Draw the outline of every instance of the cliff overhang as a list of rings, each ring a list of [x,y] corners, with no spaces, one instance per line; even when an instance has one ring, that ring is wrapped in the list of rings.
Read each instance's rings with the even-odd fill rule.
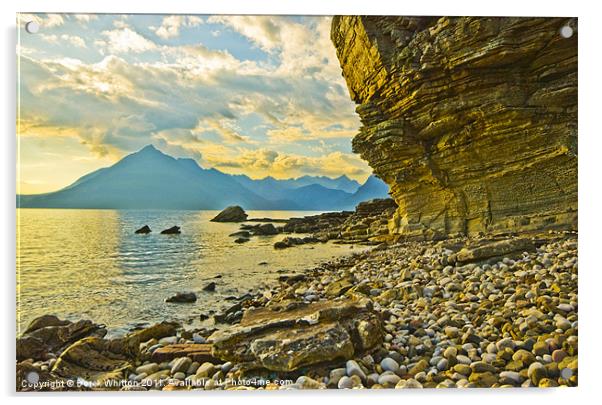
[[[577,20],[569,18],[411,17],[345,16],[333,18],[331,35],[351,97],[356,104],[362,125],[353,142],[353,150],[369,163],[375,174],[388,184],[398,208],[389,225],[390,233],[428,239],[458,234],[502,233],[551,229],[577,230]],[[576,31],[571,38],[564,38],[558,33],[566,23]]]

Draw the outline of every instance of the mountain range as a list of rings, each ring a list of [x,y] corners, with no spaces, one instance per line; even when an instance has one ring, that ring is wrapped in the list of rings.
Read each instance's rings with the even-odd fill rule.
[[[85,208],[108,209],[186,209],[197,210],[206,209],[219,210],[230,205],[239,205],[246,209],[265,210],[336,210],[353,209],[360,201],[388,197],[388,186],[373,175],[362,185],[344,175],[336,178],[321,176],[304,176],[294,179],[277,179],[270,177],[256,180],[244,175],[230,175],[215,169],[203,169],[192,159],[171,157],[158,150],[151,144],[138,151],[125,157],[110,167],[102,168],[83,176],[72,184],[58,191],[42,194],[17,196],[17,206],[21,208]]]

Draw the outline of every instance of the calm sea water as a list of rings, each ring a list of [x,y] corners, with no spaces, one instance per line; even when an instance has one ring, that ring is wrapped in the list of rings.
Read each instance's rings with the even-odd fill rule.
[[[163,320],[185,320],[210,310],[220,310],[233,304],[225,297],[241,295],[274,282],[284,272],[293,273],[334,257],[353,252],[352,247],[346,245],[322,244],[308,245],[282,250],[273,250],[273,243],[283,235],[255,237],[245,244],[236,244],[230,234],[240,229],[238,224],[209,222],[217,211],[174,211],[17,209],[17,333],[21,332],[34,317],[51,313],[71,320],[87,319],[106,324],[112,334],[121,334],[138,322],[152,323]],[[313,214],[316,212],[270,211],[249,211],[249,217],[287,218]],[[179,291],[194,291],[198,298],[196,304],[168,304],[163,300]],[[182,226],[182,235],[159,235],[160,231],[174,225]],[[148,235],[135,235],[133,231],[147,223],[154,232]],[[217,282],[217,291],[213,293],[201,291],[210,280]]]

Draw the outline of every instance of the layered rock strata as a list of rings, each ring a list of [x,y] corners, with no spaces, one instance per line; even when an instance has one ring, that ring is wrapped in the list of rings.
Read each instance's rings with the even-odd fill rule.
[[[216,332],[209,338],[213,343],[213,353],[215,357],[232,361],[246,363],[246,367],[259,368],[283,372],[292,371],[304,366],[338,360],[345,360],[374,348],[382,342],[382,325],[380,317],[368,307],[357,302],[349,301],[345,302],[323,301],[318,303],[292,302],[285,301],[261,308],[246,311],[239,325]]]
[[[577,229],[577,40],[576,19],[562,18],[402,17],[345,16],[333,18],[331,35],[351,97],[356,103],[362,126],[353,143],[353,149],[372,166],[374,172],[390,186],[391,194],[399,206],[389,225],[390,232],[417,238],[430,238],[455,234],[495,233],[549,229]],[[571,38],[562,38],[560,28],[567,24],[575,31]]]
[[[393,199],[374,199],[359,203],[354,211],[347,211],[327,213],[299,218],[291,218],[282,229],[284,233],[309,233],[313,235],[307,242],[289,243],[290,246],[305,243],[313,243],[317,241],[338,240],[342,242],[374,242],[380,240],[382,236],[389,234],[388,227],[388,221],[398,207]]]

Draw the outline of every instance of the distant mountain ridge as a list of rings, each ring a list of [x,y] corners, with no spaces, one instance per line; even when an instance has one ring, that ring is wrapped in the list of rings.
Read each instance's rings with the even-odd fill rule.
[[[277,180],[271,177],[255,180],[243,175],[230,175],[215,169],[203,169],[192,159],[172,157],[149,145],[136,152],[128,155],[110,167],[99,169],[83,176],[70,185],[56,192],[34,195],[17,195],[17,206],[23,208],[82,208],[115,209],[221,209],[229,205],[242,205],[245,209],[266,210],[332,210],[353,209],[357,203],[369,199],[387,197],[388,187],[373,175],[362,185],[344,175],[334,179],[323,176],[303,176],[296,179]]]

